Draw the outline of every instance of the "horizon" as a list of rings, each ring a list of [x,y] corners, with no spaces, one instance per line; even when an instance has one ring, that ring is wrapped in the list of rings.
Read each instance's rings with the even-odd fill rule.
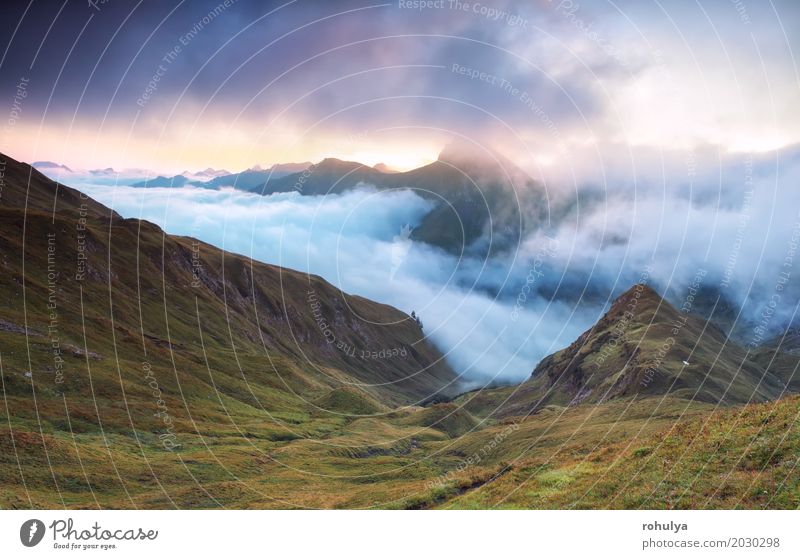
[[[243,168],[234,168],[228,169],[221,165],[216,165],[212,162],[202,169],[192,169],[188,166],[176,164],[168,169],[162,169],[142,167],[127,167],[123,168],[107,167],[94,167],[90,168],[71,165],[67,162],[57,161],[51,158],[44,157],[37,160],[26,160],[9,153],[14,159],[35,166],[39,165],[52,168],[65,167],[72,173],[91,173],[110,169],[117,174],[128,172],[140,173],[146,171],[167,177],[188,174],[197,174],[207,171],[227,171],[232,174],[253,170],[266,171],[277,166],[294,165],[315,165],[329,159],[346,162],[359,163],[365,166],[375,168],[379,171],[386,173],[377,167],[385,166],[390,171],[403,172],[415,169],[437,161],[440,153],[447,147],[447,142],[436,152],[436,156],[431,159],[421,159],[404,167],[392,165],[385,162],[392,157],[382,157],[375,154],[374,159],[364,158],[350,158],[333,154],[324,154],[320,157],[294,161],[259,161]]]
[[[393,158],[374,154],[373,159],[363,158],[352,158],[338,154],[330,153],[315,158],[287,161],[267,160],[255,162],[247,167],[237,168],[226,168],[211,162],[203,168],[192,169],[188,166],[176,164],[169,168],[126,167],[122,168],[108,167],[82,167],[45,157],[35,160],[26,160],[9,153],[15,159],[35,166],[40,165],[49,167],[52,163],[54,168],[63,166],[73,173],[88,173],[104,171],[110,169],[116,174],[132,173],[136,176],[140,176],[142,172],[149,172],[151,177],[160,176],[167,177],[190,174],[198,174],[208,171],[227,171],[230,175],[252,170],[265,171],[277,166],[316,165],[328,159],[361,164],[375,169],[381,172],[404,172],[416,169],[437,161],[444,150],[456,140],[444,142],[432,158],[425,158],[405,166],[391,165],[386,162]],[[797,151],[800,146],[800,142],[762,150],[733,151],[720,152],[720,156],[734,158],[754,157],[774,153],[787,153]],[[684,156],[685,152],[679,149],[663,150],[669,160],[671,155]],[[503,155],[489,146],[480,146],[490,157],[492,153],[499,155]],[[715,150],[717,146],[697,146]],[[527,169],[519,168],[532,175]],[[633,145],[627,147],[633,150]],[[379,169],[384,166],[386,170]]]

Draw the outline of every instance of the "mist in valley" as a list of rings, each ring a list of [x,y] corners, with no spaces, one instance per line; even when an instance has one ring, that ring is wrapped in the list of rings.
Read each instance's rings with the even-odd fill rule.
[[[345,291],[385,303],[420,316],[426,333],[462,377],[464,388],[522,382],[543,357],[567,345],[600,318],[615,297],[637,282],[647,282],[679,307],[698,275],[712,304],[716,296],[735,307],[737,332],[747,341],[749,329],[765,323],[770,333],[778,333],[794,320],[798,297],[797,281],[791,281],[800,230],[796,187],[800,166],[797,150],[784,150],[777,159],[748,154],[722,157],[667,155],[658,171],[639,170],[632,176],[624,166],[605,168],[606,183],[590,180],[590,166],[571,169],[572,185],[565,175],[537,176],[538,184],[547,189],[551,220],[527,231],[516,246],[481,259],[467,247],[459,255],[410,239],[415,228],[437,203],[405,189],[379,190],[366,183],[341,195],[303,196],[296,192],[262,196],[229,188],[141,188],[81,183],[78,188],[125,216],[155,222],[169,233],[195,237],[234,253],[323,277]],[[764,323],[763,314],[778,293],[780,300]]]

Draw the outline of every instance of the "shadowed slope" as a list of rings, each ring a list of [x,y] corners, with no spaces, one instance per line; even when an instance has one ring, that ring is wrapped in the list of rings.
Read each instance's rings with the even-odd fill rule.
[[[800,376],[794,373],[800,360],[797,356],[768,347],[746,350],[731,340],[718,328],[701,317],[676,309],[649,287],[639,284],[620,296],[602,318],[568,347],[543,359],[533,372],[531,378],[520,386],[475,392],[458,399],[474,412],[479,414],[522,415],[549,403],[564,406],[598,402],[633,396],[664,395],[707,402],[731,404],[763,401],[778,398],[785,393],[800,390]]]

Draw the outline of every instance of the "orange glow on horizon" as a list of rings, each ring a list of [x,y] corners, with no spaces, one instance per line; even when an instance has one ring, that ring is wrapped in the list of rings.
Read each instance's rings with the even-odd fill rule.
[[[265,168],[276,163],[318,162],[327,157],[358,162],[372,166],[382,163],[393,170],[402,171],[419,167],[436,160],[446,141],[438,138],[385,137],[381,138],[369,137],[351,139],[342,143],[340,138],[329,135],[321,135],[304,142],[298,142],[289,135],[248,134],[244,131],[212,131],[208,129],[192,132],[190,141],[176,136],[175,129],[185,134],[187,129],[179,126],[169,131],[160,139],[151,135],[108,128],[104,131],[79,127],[68,128],[55,124],[38,129],[20,124],[6,144],[9,156],[27,162],[46,160],[65,165],[74,170],[87,170],[111,167],[118,171],[126,169],[145,169],[163,174],[177,174],[187,170],[194,171],[210,167],[236,172],[260,165]],[[251,138],[260,136],[261,143],[255,143]]]

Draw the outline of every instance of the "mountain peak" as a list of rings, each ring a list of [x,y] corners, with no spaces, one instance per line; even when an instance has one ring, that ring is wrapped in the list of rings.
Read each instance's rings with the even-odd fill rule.
[[[521,186],[531,181],[530,176],[516,165],[500,154],[482,145],[468,142],[461,140],[457,140],[449,143],[443,148],[438,157],[437,163],[451,166],[474,177],[484,177]]]
[[[191,176],[193,175],[203,177],[214,178],[223,176],[230,175],[230,172],[224,169],[215,169],[211,167],[207,167],[206,169],[193,173],[189,171],[184,171],[182,174],[185,176]]]
[[[658,306],[667,304],[657,292],[653,288],[646,284],[642,283],[637,283],[631,287],[614,300],[606,316],[615,318],[626,314],[626,312],[637,317],[646,309],[654,311]]]
[[[358,162],[344,160],[332,157],[328,157],[314,165],[314,171],[319,172],[348,172],[357,169],[371,169],[369,166]]]
[[[445,145],[439,154],[438,161],[458,165],[467,163],[472,164],[486,162],[492,162],[497,165],[499,158],[495,153],[488,149],[476,144],[462,140],[454,140]]]
[[[71,173],[72,171],[68,166],[54,162],[50,161],[36,161],[31,164],[32,167],[39,169],[59,170]]]
[[[383,173],[394,173],[398,172],[394,170],[384,163],[377,163],[377,164],[373,166],[373,169]]]
[[[563,405],[572,405],[586,401],[596,402],[639,393],[663,393],[671,384],[660,375],[657,382],[653,380],[661,367],[671,369],[670,374],[680,375],[680,363],[686,354],[675,346],[691,346],[691,341],[699,337],[703,327],[698,328],[695,320],[685,323],[686,327],[679,337],[673,330],[680,317],[678,311],[658,294],[653,288],[643,283],[637,283],[620,295],[601,319],[566,348],[547,357],[536,367],[528,383],[544,395],[543,400],[554,400]],[[672,338],[674,343],[664,352],[664,342]]]
[[[89,171],[93,175],[109,175],[116,174],[116,171],[111,167],[106,167],[108,168],[100,169],[95,169]]]

